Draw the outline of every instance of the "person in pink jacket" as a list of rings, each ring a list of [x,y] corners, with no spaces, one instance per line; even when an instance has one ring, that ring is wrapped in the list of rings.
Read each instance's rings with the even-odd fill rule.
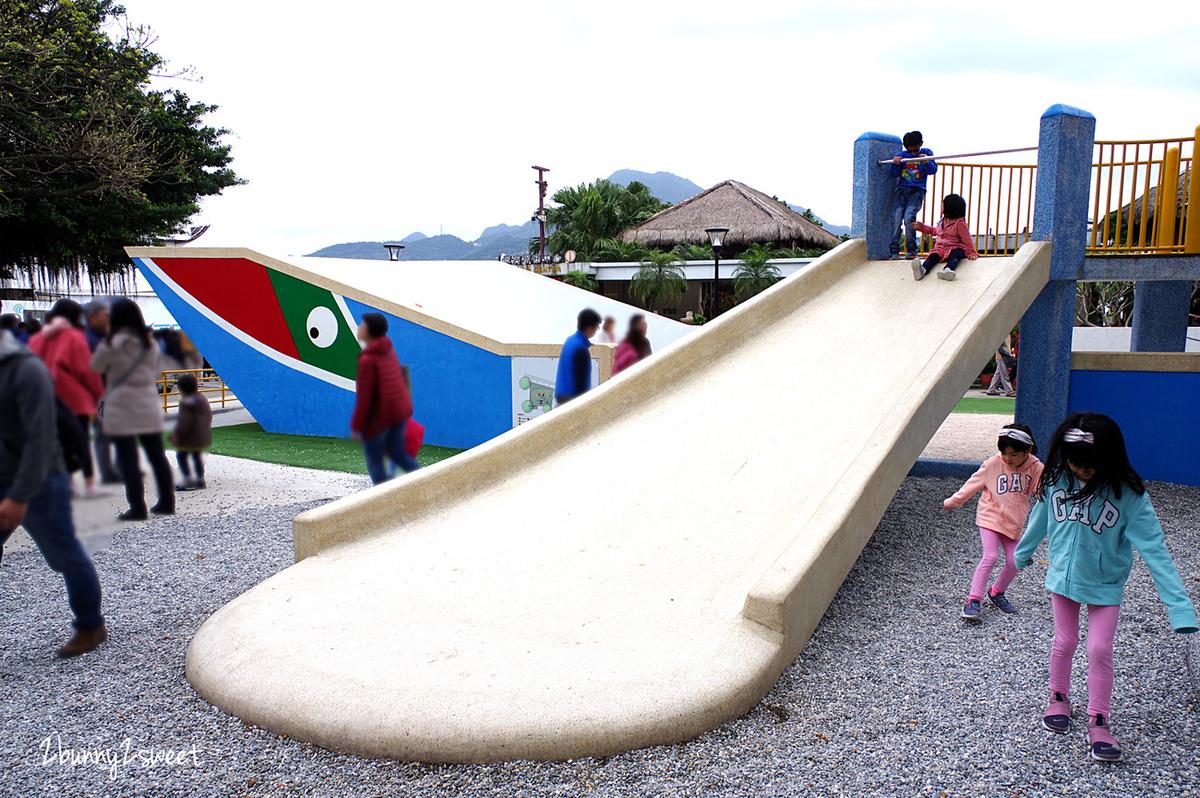
[[[1014,423],[1001,428],[997,443],[999,454],[987,459],[958,492],[943,501],[943,510],[951,510],[962,505],[976,493],[982,491],[975,518],[980,530],[983,554],[974,573],[968,600],[961,613],[963,619],[976,622],[982,621],[982,601],[988,579],[999,557],[1000,547],[1004,549],[1005,563],[991,588],[986,591],[991,604],[1005,614],[1015,614],[1018,610],[1006,598],[1005,591],[1017,573],[1014,554],[1030,509],[1030,498],[1039,488],[1043,464],[1036,456],[1037,448],[1028,426]]]
[[[915,221],[913,227],[924,235],[936,236],[935,246],[924,262],[919,256],[912,260],[913,279],[919,281],[940,263],[945,260],[944,268],[938,273],[938,279],[955,280],[957,264],[965,257],[971,261],[979,257],[974,245],[973,238],[965,222],[966,204],[961,195],[947,194],[942,203],[942,220],[934,227]]]
[[[57,396],[78,419],[82,436],[76,448],[85,481],[84,498],[96,498],[108,495],[108,491],[96,486],[93,463],[87,438],[87,433],[96,414],[99,401],[104,396],[104,386],[100,375],[90,369],[92,354],[83,330],[83,309],[76,301],[63,297],[57,301],[47,315],[43,329],[29,339],[29,348],[44,361],[50,372]]]

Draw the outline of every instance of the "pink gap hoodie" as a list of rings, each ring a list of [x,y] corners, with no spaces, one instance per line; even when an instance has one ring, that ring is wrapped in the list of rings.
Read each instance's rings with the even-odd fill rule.
[[[1030,507],[1030,496],[1037,488],[1044,466],[1036,456],[1030,455],[1019,469],[1010,469],[1003,461],[999,453],[984,462],[981,466],[954,495],[944,500],[943,507],[947,510],[961,506],[978,491],[984,491],[978,503],[976,522],[978,526],[995,531],[1015,540],[1020,538]]]

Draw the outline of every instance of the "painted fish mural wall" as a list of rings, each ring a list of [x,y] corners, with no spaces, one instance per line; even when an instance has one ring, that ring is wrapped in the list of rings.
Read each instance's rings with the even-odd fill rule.
[[[551,375],[561,342],[505,343],[424,312],[419,303],[391,301],[374,293],[395,288],[396,275],[378,271],[381,262],[345,265],[347,283],[249,250],[141,247],[126,250],[171,314],[262,427],[270,432],[346,437],[353,407],[357,354],[362,350],[355,333],[365,311],[383,312],[401,361],[411,369],[415,418],[426,427],[426,443],[464,449],[479,444],[529,419],[530,409],[513,400],[514,387],[534,362],[543,361]],[[581,299],[574,289],[510,267],[498,274],[519,284],[509,293],[515,298],[529,293],[529,279],[540,293],[550,286],[568,320],[555,323],[565,339],[581,301],[616,312],[637,310],[589,293]],[[462,274],[440,263],[443,300],[464,291]],[[611,367],[611,348],[597,347],[593,350],[596,378],[605,378]],[[660,342],[684,334],[661,324],[688,327],[658,318]],[[492,286],[492,301],[502,306],[514,304]],[[338,275],[338,261],[320,264]],[[520,374],[514,374],[514,357],[520,359]],[[380,274],[373,286],[366,274]],[[551,409],[540,404],[534,415]]]

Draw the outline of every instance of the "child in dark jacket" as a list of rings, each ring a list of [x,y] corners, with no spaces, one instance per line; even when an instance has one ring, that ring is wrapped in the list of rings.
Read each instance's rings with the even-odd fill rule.
[[[212,445],[212,412],[210,404],[206,397],[199,393],[197,380],[193,375],[184,374],[177,382],[181,397],[176,426],[169,439],[176,448],[178,466],[183,476],[183,483],[176,487],[176,491],[188,491],[206,488],[203,451]],[[195,476],[191,475],[194,467]]]

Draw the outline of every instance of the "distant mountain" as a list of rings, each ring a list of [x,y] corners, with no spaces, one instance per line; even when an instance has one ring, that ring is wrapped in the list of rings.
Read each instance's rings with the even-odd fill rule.
[[[655,198],[673,205],[702,191],[704,189],[691,181],[667,172],[660,171],[653,174],[634,170],[622,169],[609,176],[608,181],[624,186],[635,181],[640,182],[647,186]]]
[[[531,221],[518,224],[499,224],[485,228],[477,240],[469,242],[452,235],[427,236],[418,231],[398,240],[406,246],[400,257],[404,260],[493,260],[502,254],[527,253],[530,239],[537,236],[537,225]],[[691,181],[667,172],[648,173],[635,170],[621,169],[609,176],[608,181],[624,185],[637,181],[645,184],[659,200],[675,204],[705,190]],[[387,260],[388,254],[383,242],[356,242],[332,245],[314,252],[309,256],[322,257]],[[835,235],[849,234],[849,227],[832,224],[821,219],[825,229]],[[806,208],[788,204],[792,209],[802,213]]]
[[[407,242],[400,256],[400,260],[494,260],[502,254],[518,254],[527,252],[530,236],[523,225],[500,225],[489,229],[494,231],[498,228],[509,228],[510,232],[497,232],[472,242],[450,235],[414,238],[410,236],[400,240]],[[387,260],[388,254],[383,241],[338,244],[323,248],[310,254],[311,257]]]
[[[848,235],[851,227],[842,225],[835,225],[817,216],[817,219],[821,222],[824,229],[834,235],[839,236],[844,234]],[[789,203],[787,206],[798,213],[804,213],[807,209],[801,206],[793,205]]]

